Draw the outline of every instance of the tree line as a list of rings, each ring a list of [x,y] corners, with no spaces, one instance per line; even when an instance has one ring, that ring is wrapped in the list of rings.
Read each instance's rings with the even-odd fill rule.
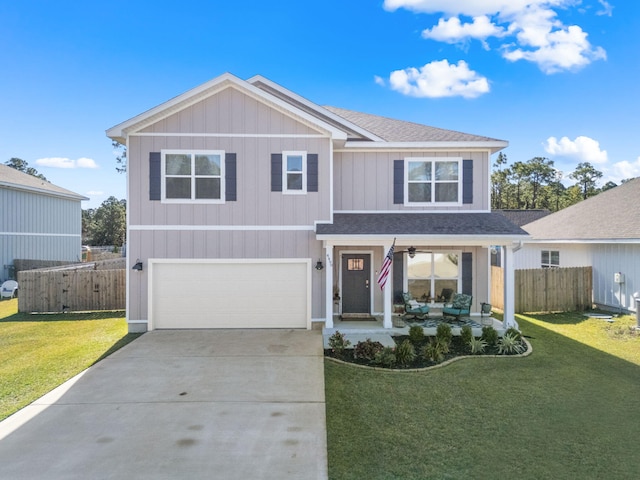
[[[609,189],[618,186],[613,182],[609,181],[600,188],[596,185],[604,174],[588,162],[582,162],[566,177],[576,182],[572,185],[566,187],[563,182],[563,174],[554,167],[554,161],[544,157],[535,157],[525,162],[518,161],[509,166],[507,156],[501,152],[496,159],[491,176],[491,209],[545,209],[555,212]]]

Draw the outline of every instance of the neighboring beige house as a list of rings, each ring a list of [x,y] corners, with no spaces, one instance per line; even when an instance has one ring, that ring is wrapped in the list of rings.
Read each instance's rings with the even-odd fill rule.
[[[597,306],[616,310],[637,311],[636,299],[640,299],[640,178],[636,178],[581,202],[522,226],[532,236],[515,255],[515,269],[592,266],[593,270],[593,301]]]
[[[128,322],[131,331],[165,328],[310,328],[313,321],[332,328],[335,315],[381,315],[385,329],[390,327],[394,300],[407,290],[419,297],[438,302],[443,291],[450,290],[472,294],[474,314],[490,296],[490,246],[500,245],[508,252],[505,271],[505,320],[513,323],[513,287],[512,246],[527,237],[525,232],[501,215],[490,212],[489,186],[491,155],[508,146],[505,141],[318,105],[259,75],[245,81],[227,73],[106,131],[108,136],[128,148]],[[390,280],[383,290],[375,283],[384,258],[396,239]]]

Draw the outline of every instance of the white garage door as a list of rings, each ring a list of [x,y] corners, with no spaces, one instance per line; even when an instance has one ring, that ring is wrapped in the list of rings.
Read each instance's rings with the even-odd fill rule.
[[[186,260],[150,260],[150,329],[189,328],[308,328],[310,324],[310,260],[250,260],[246,261]]]

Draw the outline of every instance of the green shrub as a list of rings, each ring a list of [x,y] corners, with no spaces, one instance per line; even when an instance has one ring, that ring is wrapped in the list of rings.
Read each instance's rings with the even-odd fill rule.
[[[373,363],[381,365],[385,367],[390,368],[394,366],[396,362],[395,350],[391,347],[383,347],[383,349],[376,354],[374,358]]]
[[[436,334],[436,338],[444,342],[448,345],[450,345],[453,336],[452,334],[452,330],[450,325],[446,323],[440,323],[437,327]]]
[[[464,345],[468,345],[469,341],[473,338],[472,328],[468,325],[464,325],[461,329],[461,340]]]
[[[358,342],[355,347],[354,352],[354,357],[357,358],[366,360],[373,361],[375,357],[379,352],[383,350],[383,344],[377,341],[373,341],[368,337],[365,341]]]
[[[351,345],[351,343],[346,337],[346,336],[338,331],[337,330],[334,334],[329,337],[328,342],[329,346],[334,353],[339,357],[343,356],[345,351],[347,347]]]
[[[412,343],[416,346],[423,342],[425,337],[423,327],[418,325],[412,325],[409,330],[409,338]]]
[[[510,327],[510,328],[506,330],[505,335],[509,335],[514,336],[519,340],[523,339],[522,338],[522,335],[520,331],[513,327]]]
[[[396,347],[395,355],[396,363],[401,366],[407,366],[415,360],[416,356],[415,348],[412,343],[408,340],[404,340],[401,344]]]
[[[428,344],[424,348],[423,353],[423,357],[427,360],[433,361],[439,363],[443,361],[445,357],[445,354],[449,351],[449,347],[444,340],[440,339],[436,337],[437,338],[431,338]]]
[[[468,344],[471,352],[473,355],[485,353],[484,352],[487,346],[487,342],[484,339],[480,338],[472,337]]]
[[[486,342],[487,346],[493,346],[497,345],[498,339],[499,338],[498,333],[492,326],[486,326],[482,328],[482,334],[481,338]]]
[[[513,334],[505,333],[505,335],[499,340],[498,345],[499,354],[518,354],[522,353],[527,349],[521,339],[517,338],[517,336]]]

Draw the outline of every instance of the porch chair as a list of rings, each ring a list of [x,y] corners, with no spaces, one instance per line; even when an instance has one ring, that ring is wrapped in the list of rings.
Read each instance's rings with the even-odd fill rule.
[[[6,280],[0,287],[0,298],[14,298],[15,294],[18,289],[18,283],[14,280]]]
[[[473,296],[465,294],[455,293],[452,298],[451,303],[444,306],[443,311],[443,317],[454,317],[458,322],[461,316],[466,315],[466,316],[470,315],[470,310]]]
[[[405,313],[402,315],[403,319],[417,319],[424,320],[428,316],[429,312],[429,306],[425,304],[420,303],[413,299],[410,293],[402,293],[404,302]]]

